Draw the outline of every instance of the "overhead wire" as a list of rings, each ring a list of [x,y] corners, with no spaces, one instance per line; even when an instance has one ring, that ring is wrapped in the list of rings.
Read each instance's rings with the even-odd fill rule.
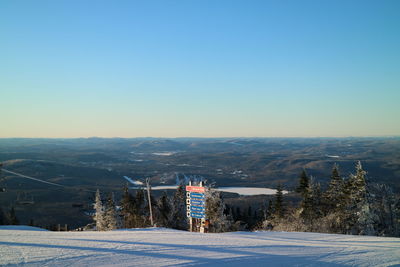
[[[32,180],[43,183],[55,186],[67,188],[71,189],[75,189],[75,190],[77,189],[72,186],[68,186],[51,182],[50,182],[40,179],[29,176],[19,173],[15,172],[2,168],[1,170],[7,173],[24,178]],[[79,190],[90,192],[96,192],[96,191],[85,189],[81,189]]]

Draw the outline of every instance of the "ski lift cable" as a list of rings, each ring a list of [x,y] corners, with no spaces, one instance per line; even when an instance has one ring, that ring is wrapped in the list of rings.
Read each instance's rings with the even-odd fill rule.
[[[33,180],[39,182],[51,185],[56,186],[67,188],[72,188],[74,187],[59,184],[46,181],[36,178],[22,174],[7,170],[3,168],[2,167],[2,171],[15,175],[21,177]],[[84,189],[82,189],[82,190],[90,192],[96,192],[96,191]]]
[[[3,168],[2,170],[5,172],[18,176],[29,179],[44,183],[56,186],[65,187],[64,185],[54,183],[46,181],[32,177],[18,173],[7,170]]]

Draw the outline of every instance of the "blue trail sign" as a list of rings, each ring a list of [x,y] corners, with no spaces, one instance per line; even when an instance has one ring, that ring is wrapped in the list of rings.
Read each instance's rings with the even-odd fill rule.
[[[205,213],[191,212],[190,215],[191,217],[201,219],[205,218]]]
[[[205,209],[204,207],[200,206],[191,206],[191,209],[190,210],[194,212],[200,212],[204,213]]]
[[[190,219],[190,231],[192,231],[194,226],[196,230],[199,226],[200,232],[204,232],[204,228],[203,224],[200,225],[199,219],[201,219],[201,223],[205,222],[206,215],[205,212],[205,199],[206,201],[205,192],[205,187],[201,186],[193,186],[189,185],[191,186],[186,186],[186,197],[187,211],[187,215]]]
[[[190,205],[199,206],[204,206],[205,202],[204,204],[204,201],[197,200],[193,199],[190,200]]]
[[[205,195],[204,197],[204,193],[190,192],[190,198],[203,199],[204,199]]]

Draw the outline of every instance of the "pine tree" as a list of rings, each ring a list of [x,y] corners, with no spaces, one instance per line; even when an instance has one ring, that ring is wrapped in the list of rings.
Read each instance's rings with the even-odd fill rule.
[[[366,195],[366,182],[365,177],[366,173],[362,168],[361,162],[359,160],[356,165],[356,173],[355,175],[351,174],[348,182],[349,184],[349,189],[352,199],[356,204],[361,202],[365,199]]]
[[[373,226],[374,222],[374,215],[370,207],[370,198],[369,194],[367,190],[366,179],[365,177],[366,173],[363,169],[360,161],[358,161],[356,165],[356,174],[350,175],[347,188],[348,192],[347,211],[345,219],[347,233],[354,234],[364,234],[371,235],[375,233]]]
[[[313,211],[313,203],[312,192],[312,188],[308,187],[306,192],[303,193],[303,198],[301,204],[301,210],[300,214],[304,221],[304,222],[306,225],[310,225],[312,221],[314,216]]]
[[[312,189],[314,208],[314,213],[317,219],[323,216],[323,196],[320,183],[316,182],[313,185]]]
[[[371,188],[374,199],[372,205],[371,203],[371,208],[376,216],[374,228],[379,236],[399,236],[400,234],[399,229],[400,231],[400,218],[396,212],[396,199],[391,188],[386,185],[382,184],[376,184]]]
[[[146,203],[145,198],[145,193],[143,189],[138,189],[135,196],[134,207],[134,215],[135,227],[142,228],[140,227],[145,227],[149,225],[149,223],[146,217],[146,213],[145,206]]]
[[[277,189],[275,196],[274,215],[274,217],[279,218],[283,218],[284,216],[285,210],[283,200],[283,189],[281,184],[278,184]]]
[[[18,225],[19,223],[19,221],[16,216],[14,207],[11,207],[10,211],[9,212],[8,220],[10,225]]]
[[[271,219],[271,218],[274,213],[274,209],[272,200],[270,199],[268,203],[268,207],[267,207],[265,216],[265,220]]]
[[[206,217],[210,223],[210,227],[209,231],[217,233],[227,231],[231,228],[232,222],[224,213],[225,209],[225,205],[222,199],[220,191],[214,190],[209,187],[206,191]]]
[[[243,219],[242,217],[242,213],[240,207],[236,207],[236,209],[235,213],[236,217],[234,217],[235,221],[239,221]]]
[[[300,214],[304,221],[305,226],[310,230],[313,231],[318,229],[318,225],[315,225],[316,220],[322,217],[323,214],[322,209],[322,194],[319,183],[315,183],[311,181],[306,193],[303,195],[303,199],[301,203],[301,212]]]
[[[308,193],[309,185],[309,178],[305,170],[306,169],[303,169],[300,175],[299,181],[299,185],[296,189],[296,192],[300,193],[304,198],[304,195]]]
[[[393,198],[392,213],[393,214],[392,216],[394,228],[393,231],[393,236],[400,237],[400,197],[397,196],[394,200]]]
[[[171,227],[175,229],[184,230],[188,229],[188,225],[186,211],[186,194],[185,187],[182,183],[176,190],[172,200],[171,213],[171,219],[172,221],[170,223]]]
[[[344,181],[342,177],[340,176],[339,169],[337,164],[334,164],[329,184],[327,189],[323,196],[324,213],[331,213],[337,211],[343,210],[345,206],[345,192]]]
[[[247,224],[249,229],[253,229],[252,228],[256,222],[255,222],[253,213],[252,208],[250,205],[247,208],[246,216],[245,216],[244,220]]]
[[[8,224],[7,219],[1,207],[0,208],[0,225],[6,225]]]
[[[96,230],[98,231],[102,231],[106,230],[106,226],[104,216],[104,209],[99,189],[97,189],[95,198],[95,202],[94,206],[95,212],[94,219],[96,223]]]
[[[131,228],[135,227],[135,216],[134,212],[135,206],[135,201],[132,195],[130,194],[127,186],[125,186],[124,189],[123,197],[121,203],[121,213],[123,217],[123,227],[126,228]]]
[[[112,193],[111,192],[109,196],[107,199],[104,215],[104,219],[105,225],[106,230],[112,230],[117,229],[118,223],[117,213],[116,210],[114,198],[114,194]]]
[[[159,214],[157,222],[157,225],[165,227],[171,227],[171,225],[170,225],[172,220],[171,215],[172,214],[171,212],[172,210],[170,200],[167,195],[165,191],[162,196],[159,198],[157,203]]]

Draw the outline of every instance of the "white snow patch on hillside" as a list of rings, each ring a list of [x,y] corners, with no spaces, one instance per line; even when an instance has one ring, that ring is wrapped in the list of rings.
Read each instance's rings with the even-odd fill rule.
[[[162,186],[155,186],[150,188],[153,190],[162,190],[171,189],[175,189],[173,190],[177,189],[178,186],[176,185],[164,185]]]
[[[129,177],[127,176],[123,176],[124,180],[125,179],[132,184],[137,185],[143,185],[143,182],[137,180],[133,180]]]
[[[214,189],[225,192],[236,193],[240,195],[272,195],[276,194],[276,189],[265,188],[249,187],[220,187]],[[154,190],[169,190],[169,189],[173,190],[177,189],[177,185],[163,185],[161,186],[152,186],[151,189]],[[287,194],[288,192],[289,191],[283,190],[283,194]],[[130,187],[130,189],[137,189],[140,187]],[[139,184],[142,185],[144,184]]]
[[[175,190],[177,189],[177,185],[163,185],[161,186],[152,186],[151,189],[154,190],[169,190],[167,189]],[[139,187],[131,187],[128,189],[139,189]]]
[[[333,158],[340,158],[340,156],[336,155],[326,155],[326,157]]]
[[[153,154],[151,155],[162,156],[170,156],[176,154],[176,152],[155,152],[150,154]]]
[[[203,234],[159,228],[121,230],[106,232],[63,232],[10,230],[5,227],[0,226],[0,265],[15,266],[21,265],[28,266],[201,266],[325,266],[391,266],[400,264],[400,238],[392,238],[308,233],[266,232],[238,232],[219,234]]]
[[[217,190],[227,192],[236,193],[240,195],[272,195],[276,194],[276,189],[265,188],[247,187],[219,187],[221,188],[217,188]],[[287,194],[289,192],[284,190],[283,189],[283,194]]]

